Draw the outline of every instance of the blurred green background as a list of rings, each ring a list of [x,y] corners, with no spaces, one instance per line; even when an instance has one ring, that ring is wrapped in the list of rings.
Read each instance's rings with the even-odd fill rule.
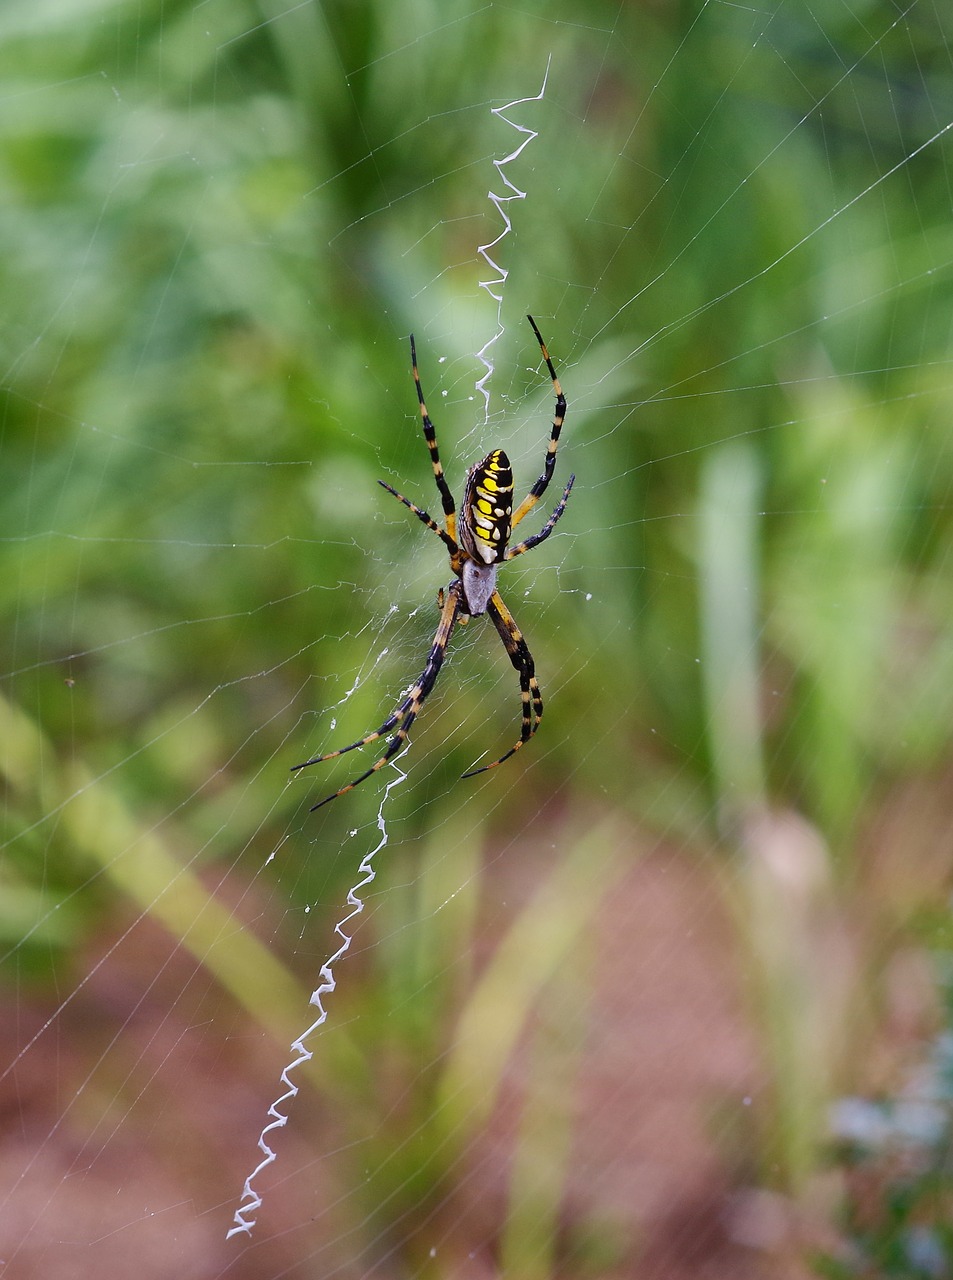
[[[274,3],[74,0],[0,12],[0,288],[4,297],[0,514],[3,1008],[2,1251],[10,1276],[73,1276],[77,1243],[89,1274],[276,1276],[949,1276],[947,1013],[953,704],[951,434],[953,19],[931,4],[589,4]],[[524,490],[539,473],[553,404],[525,312],[538,318],[570,403],[548,512],[571,470],[578,481],[565,517],[548,543],[507,569],[502,589],[535,655],[547,711],[538,738],[501,770],[461,783],[459,774],[500,754],[519,730],[517,680],[490,626],[460,630],[377,826],[388,770],[314,816],[307,807],[367,767],[357,754],[291,778],[290,765],[374,729],[423,666],[448,572],[442,547],[375,485],[379,476],[439,514],[408,367],[411,330],[452,488],[490,447],[506,447]],[[363,857],[384,840],[351,947],[267,1173],[256,1235],[224,1242],[290,1043],[316,1015],[308,1006]],[[486,423],[474,353],[496,330],[478,247],[499,235],[494,164],[524,139],[490,110],[524,97],[507,115],[540,134],[504,172],[526,195],[506,205],[514,230],[491,252],[508,271]]]

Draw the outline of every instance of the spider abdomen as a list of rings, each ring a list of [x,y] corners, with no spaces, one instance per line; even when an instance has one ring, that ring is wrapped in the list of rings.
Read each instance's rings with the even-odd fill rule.
[[[460,524],[460,537],[465,550],[479,564],[494,565],[502,561],[510,535],[513,497],[513,475],[508,457],[503,450],[495,450],[468,471],[463,501]]]

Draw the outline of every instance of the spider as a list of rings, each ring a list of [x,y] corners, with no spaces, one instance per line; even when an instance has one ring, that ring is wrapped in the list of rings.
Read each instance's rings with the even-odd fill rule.
[[[429,514],[382,480],[377,482],[440,538],[449,552],[450,566],[455,576],[447,589],[437,592],[441,617],[424,669],[414,685],[377,730],[343,748],[314,757],[293,767],[292,772],[338,757],[392,733],[382,756],[361,775],[315,805],[312,812],[354,788],[383,767],[401,749],[420,710],[435,684],[455,625],[488,613],[519,676],[522,708],[521,738],[496,761],[462,775],[467,779],[502,764],[536,733],[544,708],[532,654],[496,587],[498,566],[525,553],[547,539],[565,510],[576,476],[571,475],[561,497],[540,532],[509,548],[510,534],[545,494],[554,472],[558,442],[567,406],[552,360],[533,317],[527,316],[550,374],[557,403],[542,474],[513,513],[513,476],[509,460],[503,449],[495,449],[468,471],[458,525],[456,507],[440,461],[434,425],[428,414],[418,372],[414,336],[410,337],[412,367],[425,437],[445,517],[444,526],[438,525]]]

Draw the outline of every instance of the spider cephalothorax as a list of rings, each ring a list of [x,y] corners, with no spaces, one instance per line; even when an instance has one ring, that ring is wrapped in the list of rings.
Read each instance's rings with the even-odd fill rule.
[[[440,462],[435,429],[427,411],[419,377],[414,339],[410,338],[412,365],[424,432],[445,517],[442,527],[430,515],[383,481],[378,482],[445,542],[455,580],[439,596],[441,618],[424,670],[402,701],[376,731],[349,745],[294,766],[295,771],[325,761],[372,742],[394,731],[381,758],[360,776],[315,805],[315,809],[352,789],[386,764],[399,751],[437,678],[449,640],[457,623],[487,613],[493,621],[520,680],[522,719],[520,739],[500,759],[463,775],[467,778],[505,762],[535,733],[542,716],[543,705],[531,652],[496,588],[498,565],[521,555],[547,539],[565,509],[576,476],[571,475],[561,497],[540,532],[509,548],[510,534],[543,496],[553,475],[559,437],[566,413],[566,402],[551,359],[534,320],[528,317],[551,377],[557,403],[542,474],[514,513],[512,468],[504,451],[496,448],[468,471],[459,518],[459,539],[456,508]]]

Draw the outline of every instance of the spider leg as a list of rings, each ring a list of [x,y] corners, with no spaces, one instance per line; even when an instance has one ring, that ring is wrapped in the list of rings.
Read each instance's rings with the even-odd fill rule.
[[[575,479],[575,475],[571,475],[560,500],[541,531],[507,550],[504,557],[506,561],[510,560],[522,554],[543,542],[550,534],[565,510]]]
[[[447,646],[458,618],[462,595],[462,585],[456,580],[448,589],[440,620],[425,667],[418,680],[394,711],[376,731],[345,747],[313,758],[293,767],[292,772],[332,759],[385,736],[398,725],[396,732],[390,737],[383,754],[373,765],[357,778],[311,807],[313,811],[351,790],[384,766],[402,747],[418,714],[435,683],[442,664]]]
[[[419,376],[414,338],[411,333],[410,340],[413,374],[417,393],[425,438],[430,454],[435,479],[440,495],[446,523],[446,530],[449,537],[455,540],[456,532],[456,520],[454,499],[445,477],[439,454],[434,425],[428,414]]]
[[[429,513],[419,507],[404,496],[386,482],[379,479],[378,483],[388,492],[406,506],[410,510],[430,529],[444,542],[451,554],[456,554],[459,549],[454,539],[430,517]]]
[[[535,663],[526,642],[498,592],[494,592],[488,603],[487,610],[497,629],[513,665],[519,674],[522,711],[522,718],[520,739],[498,759],[490,764],[470,771],[461,776],[468,778],[498,766],[508,759],[535,734],[542,717],[543,705],[540,689],[535,676]]]
[[[567,410],[567,403],[546,346],[532,316],[527,316],[538,342],[552,380],[556,401],[552,430],[546,453],[543,472],[532,488],[530,492],[513,514],[511,522],[511,529],[515,528],[536,504],[545,492],[553,475],[559,438]]]

